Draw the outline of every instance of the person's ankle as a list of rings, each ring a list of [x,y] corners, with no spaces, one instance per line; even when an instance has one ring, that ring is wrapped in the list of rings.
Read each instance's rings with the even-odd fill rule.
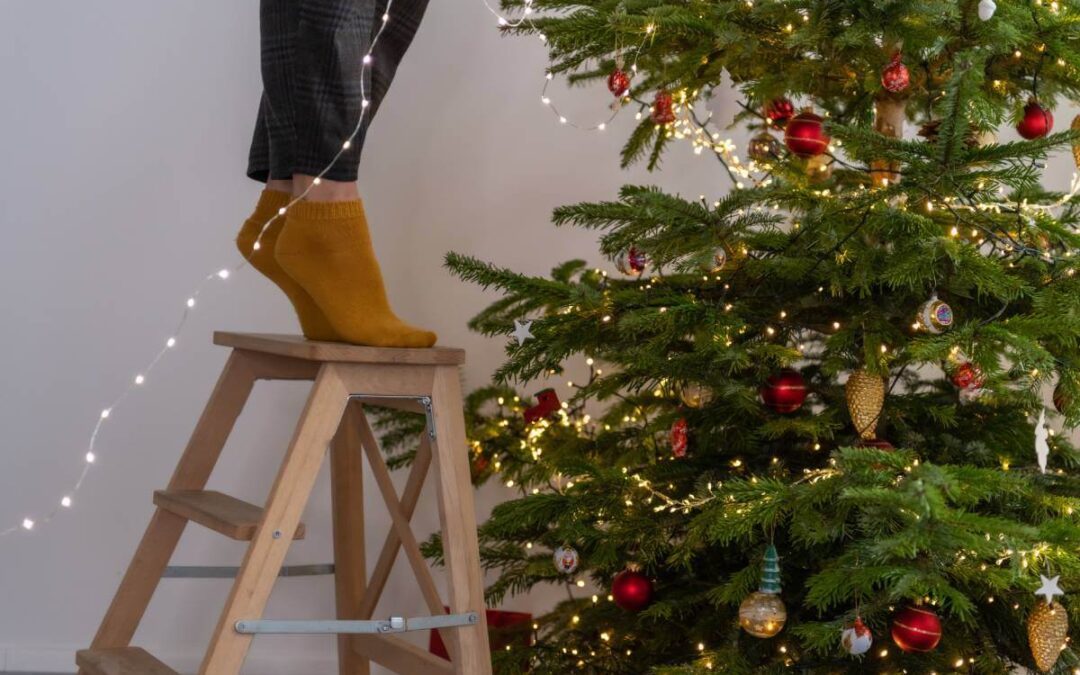
[[[354,201],[360,199],[357,182],[353,181],[346,182],[323,179],[317,179],[312,176],[299,174],[294,176],[293,185],[293,197],[303,195],[306,200],[314,202],[331,202]]]

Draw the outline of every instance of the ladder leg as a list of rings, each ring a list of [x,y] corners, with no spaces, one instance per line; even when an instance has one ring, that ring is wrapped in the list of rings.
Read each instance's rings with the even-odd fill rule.
[[[92,643],[92,649],[125,647],[129,645],[182,534],[188,520],[158,508],[155,512],[137,550]],[[233,351],[199,420],[169,484],[170,489],[203,489],[215,465],[226,441],[252,390],[256,378],[243,353]]]
[[[435,373],[432,395],[434,409],[436,440],[433,454],[438,478],[438,496],[445,562],[448,574],[450,613],[478,612],[481,620],[478,626],[447,631],[457,648],[450,651],[455,655],[454,672],[458,675],[490,675],[492,671],[483,597],[483,581],[480,563],[473,490],[469,468],[462,399],[458,368],[450,366],[438,366]]]
[[[361,619],[360,610],[366,583],[366,568],[364,528],[363,465],[362,452],[358,430],[363,411],[358,401],[347,406],[343,421],[331,446],[330,463],[337,618],[349,620]],[[354,637],[342,634],[338,639],[339,675],[370,675],[370,662],[353,649]]]
[[[348,394],[334,365],[324,365],[320,371],[268,499],[261,522],[248,549],[198,675],[238,675],[253,637],[235,632],[235,623],[241,619],[257,619],[261,616],[292,539],[283,533],[294,533],[313,487],[325,453],[342,418]]]

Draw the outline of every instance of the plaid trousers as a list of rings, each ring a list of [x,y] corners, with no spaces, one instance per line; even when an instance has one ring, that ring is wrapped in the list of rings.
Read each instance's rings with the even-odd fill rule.
[[[324,177],[338,181],[355,181],[366,131],[389,88],[401,60],[411,43],[429,0],[262,0],[260,9],[261,67],[264,88],[249,156],[248,176],[256,180],[289,179],[295,174],[317,175],[329,164],[356,127],[363,109],[363,124],[349,147]],[[362,61],[382,25],[389,4],[389,20],[375,45],[370,66],[365,67]],[[370,101],[366,111],[362,107],[363,97]]]

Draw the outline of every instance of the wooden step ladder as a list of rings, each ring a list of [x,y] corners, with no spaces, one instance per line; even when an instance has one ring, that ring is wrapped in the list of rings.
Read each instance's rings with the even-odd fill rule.
[[[189,521],[249,544],[198,675],[238,675],[256,633],[338,634],[339,675],[368,675],[371,660],[401,674],[489,675],[491,668],[475,518],[458,371],[465,353],[457,348],[387,349],[308,341],[292,336],[216,332],[214,342],[233,350],[167,488],[154,494],[155,512],[90,648],[76,654],[80,675],[176,675],[175,671],[130,642]],[[314,384],[264,509],[205,487],[233,427],[257,380],[312,380]],[[324,621],[279,621],[261,617],[292,540],[305,536],[300,518],[328,449],[330,461],[337,619]],[[426,414],[428,422],[402,495],[397,494],[375,435],[363,411],[365,403]],[[444,604],[409,524],[430,466],[436,473],[448,593]],[[372,616],[400,549],[404,551],[432,616],[372,621]],[[365,455],[393,523],[370,578],[366,575],[361,453]],[[452,658],[449,663],[393,635],[407,630],[439,629]]]

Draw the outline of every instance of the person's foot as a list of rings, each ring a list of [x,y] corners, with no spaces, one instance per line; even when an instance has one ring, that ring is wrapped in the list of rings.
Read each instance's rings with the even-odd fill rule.
[[[274,257],[281,266],[315,302],[342,341],[368,346],[425,348],[433,345],[437,339],[435,333],[412,326],[399,319],[390,308],[379,266],[373,248],[361,200],[337,202],[301,202],[290,208],[284,229],[278,238]]]
[[[274,252],[277,240],[285,224],[285,217],[278,215],[280,209],[286,206],[291,199],[289,193],[271,190],[264,190],[253,213],[245,222],[237,237],[236,242],[239,251],[253,266],[282,290],[291,302],[299,319],[304,336],[311,340],[322,341],[342,341],[317,305],[304,289],[286,273],[275,259]],[[262,232],[264,226],[274,215],[278,217]],[[259,249],[255,249],[255,242],[259,241]]]

